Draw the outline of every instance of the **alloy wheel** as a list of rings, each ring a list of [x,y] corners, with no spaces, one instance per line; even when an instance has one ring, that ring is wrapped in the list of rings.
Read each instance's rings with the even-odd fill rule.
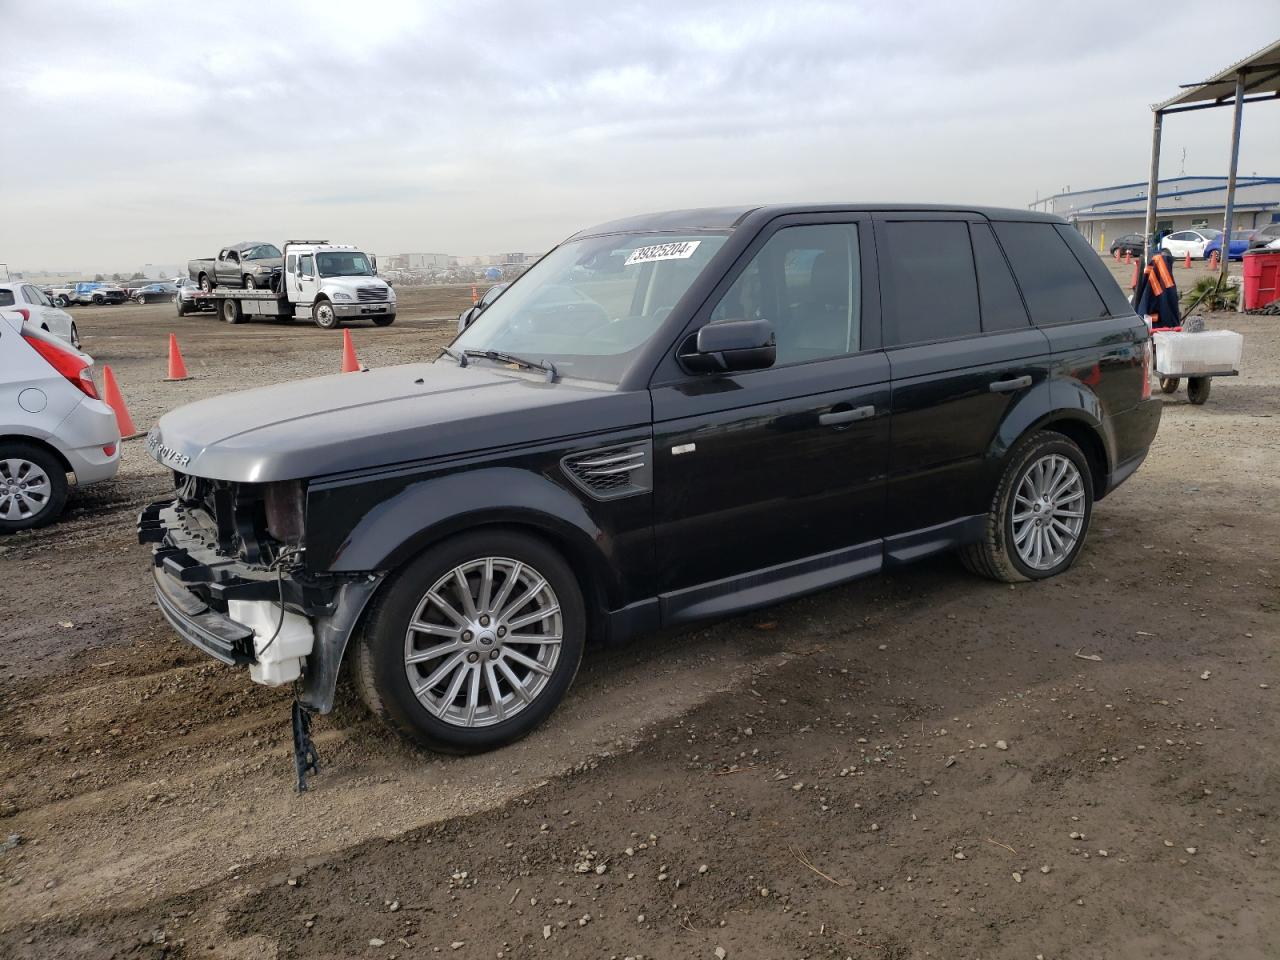
[[[49,477],[39,465],[21,458],[0,459],[0,518],[11,521],[27,520],[41,513],[48,505],[53,491]]]
[[[1023,474],[1015,493],[1011,516],[1013,543],[1020,559],[1028,566],[1037,570],[1050,570],[1068,558],[1079,540],[1085,521],[1085,489],[1082,475],[1074,462],[1061,454],[1054,453],[1036,459]]]
[[[410,688],[420,703],[439,720],[454,726],[470,728],[489,726],[508,720],[531,705],[546,688],[560,657],[564,626],[560,603],[547,578],[527,563],[500,557],[486,557],[461,564],[442,576],[420,600],[406,630],[404,647],[405,669]]]

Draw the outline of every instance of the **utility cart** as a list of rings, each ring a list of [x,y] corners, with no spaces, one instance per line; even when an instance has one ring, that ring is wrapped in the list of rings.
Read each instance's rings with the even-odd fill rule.
[[[1210,394],[1212,377],[1238,376],[1244,337],[1232,331],[1206,331],[1202,329],[1188,330],[1179,327],[1153,330],[1154,366],[1161,390],[1165,394],[1175,393],[1179,388],[1182,379],[1186,377],[1188,399],[1191,404],[1200,405],[1206,402]]]

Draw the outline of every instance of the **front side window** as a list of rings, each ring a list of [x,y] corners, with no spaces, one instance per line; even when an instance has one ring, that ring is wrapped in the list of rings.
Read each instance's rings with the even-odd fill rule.
[[[727,239],[726,233],[655,234],[645,233],[592,237],[570,241],[556,248],[510,286],[460,336],[451,349],[455,351],[495,351],[537,361],[551,360],[563,376],[613,383],[619,382],[645,344],[654,336],[677,303]]]
[[[313,277],[315,273],[313,254],[301,255],[298,260],[298,272],[301,277]]]
[[[777,341],[777,366],[852,354],[860,349],[861,276],[858,229],[855,224],[824,224],[787,227],[777,231],[761,248],[723,296],[712,312],[711,322],[746,319],[767,319],[773,324]]]
[[[368,258],[361,252],[348,251],[334,252],[320,252],[315,256],[320,277],[338,277],[373,276],[373,270]]]
[[[884,343],[888,347],[977,335],[981,330],[977,284],[968,224],[963,221],[899,221],[885,223],[886,249],[881,255],[883,277]]]

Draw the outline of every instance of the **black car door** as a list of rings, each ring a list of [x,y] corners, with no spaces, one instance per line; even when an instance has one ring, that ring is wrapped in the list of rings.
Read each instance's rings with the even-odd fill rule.
[[[655,460],[655,534],[665,622],[715,613],[822,586],[878,568],[888,437],[889,368],[878,342],[878,299],[869,218],[851,214],[838,217],[783,217],[764,229],[718,286],[689,327],[731,319],[769,319],[775,326],[778,356],[770,369],[728,374],[684,374],[652,386]]]
[[[906,559],[946,544],[958,534],[954,524],[987,512],[991,491],[986,481],[993,442],[1009,406],[1049,377],[1049,349],[1044,333],[1033,327],[1003,255],[986,220],[962,214],[911,214],[877,216],[875,225],[884,312],[883,337],[892,373],[892,443],[887,498],[890,529],[885,551],[889,559]]]

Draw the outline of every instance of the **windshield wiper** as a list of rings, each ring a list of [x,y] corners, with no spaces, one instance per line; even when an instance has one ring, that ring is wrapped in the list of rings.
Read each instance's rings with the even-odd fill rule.
[[[449,347],[443,347],[441,352],[457,360],[460,367],[466,367],[468,364],[468,358],[465,352],[457,351]]]
[[[546,373],[546,379],[548,383],[555,382],[558,374],[555,364],[548,360],[532,360],[503,352],[488,350],[469,349],[461,352],[466,357],[477,357],[496,362],[508,363],[530,369],[540,369]]]

